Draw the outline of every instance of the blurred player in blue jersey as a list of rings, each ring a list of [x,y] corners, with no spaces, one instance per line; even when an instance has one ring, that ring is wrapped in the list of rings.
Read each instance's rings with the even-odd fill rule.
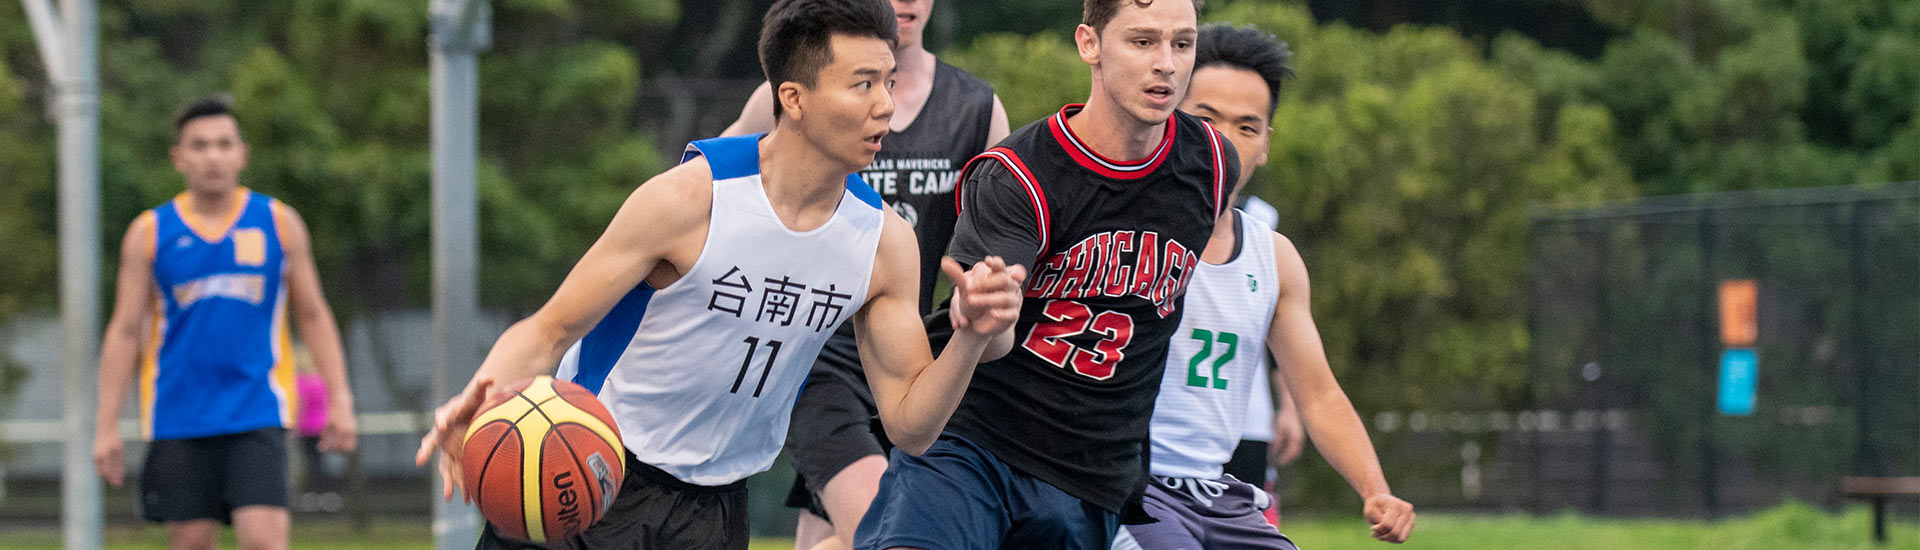
[[[136,370],[142,433],[150,441],[139,490],[141,517],[166,524],[172,549],[216,549],[220,523],[233,524],[242,549],[285,549],[288,545],[286,430],[297,412],[292,339],[288,321],[290,313],[325,383],[331,408],[319,445],[323,451],[352,451],[356,433],[339,334],[320,287],[305,223],[291,207],[239,184],[249,152],[228,102],[214,97],[189,104],[175,120],[177,142],[169,149],[173,165],[183,175],[187,189],[171,200],[139,215],[126,230],[117,280],[115,307],[103,338],[95,451],[95,468],[114,487],[124,483],[123,443],[116,427],[125,391]]]

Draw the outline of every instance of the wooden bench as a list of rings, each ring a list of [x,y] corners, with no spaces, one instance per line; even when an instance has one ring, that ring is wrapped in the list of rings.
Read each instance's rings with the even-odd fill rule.
[[[1875,543],[1883,543],[1887,540],[1885,521],[1886,501],[1891,497],[1920,497],[1920,477],[1882,477],[1848,476],[1841,479],[1841,492],[1844,496],[1871,500],[1873,504],[1873,535]]]

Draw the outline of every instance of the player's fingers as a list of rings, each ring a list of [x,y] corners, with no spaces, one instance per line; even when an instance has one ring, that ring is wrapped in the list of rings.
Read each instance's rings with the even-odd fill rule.
[[[1415,513],[1410,510],[1397,510],[1393,523],[1394,528],[1390,534],[1391,542],[1400,543],[1406,541],[1412,533],[1416,518]]]
[[[965,272],[957,261],[950,257],[943,257],[941,261],[941,270],[947,276],[950,281],[954,281],[957,284],[962,278]]]
[[[457,476],[453,475],[452,459],[443,454],[438,464],[443,486],[442,500],[451,501],[455,491],[458,480]]]
[[[1007,272],[1010,278],[1016,283],[1016,287],[1026,280],[1027,272],[1026,267],[1016,264],[1008,267]]]
[[[438,430],[431,430],[422,437],[420,446],[416,453],[415,462],[417,466],[424,466],[428,460],[432,457],[433,452],[439,445]]]
[[[968,326],[968,318],[963,314],[961,304],[955,304],[949,310],[950,324],[956,329],[962,329]],[[959,291],[956,285],[956,293]]]
[[[1001,257],[995,256],[989,256],[983,259],[983,263],[992,271],[997,272],[1005,270],[1007,265]]]

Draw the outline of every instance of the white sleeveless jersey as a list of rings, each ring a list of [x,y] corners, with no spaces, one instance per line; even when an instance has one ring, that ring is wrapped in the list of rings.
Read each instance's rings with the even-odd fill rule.
[[[1151,424],[1151,473],[1160,476],[1217,480],[1239,441],[1250,393],[1267,382],[1265,340],[1279,293],[1271,227],[1243,214],[1237,217],[1240,221],[1239,253],[1222,266],[1199,262],[1186,294],[1179,330],[1170,343],[1168,361]]]
[[[1246,412],[1240,439],[1268,442],[1273,441],[1274,435],[1272,423],[1275,412],[1275,401],[1272,395],[1272,387],[1270,383],[1255,384],[1245,408]],[[1241,207],[1242,215],[1270,226],[1277,226],[1279,219],[1279,213],[1275,207],[1256,196],[1249,195]]]
[[[637,459],[694,485],[724,485],[768,469],[783,446],[792,407],[823,343],[864,304],[884,220],[879,195],[851,174],[835,215],[821,227],[805,232],[792,231],[780,221],[764,193],[760,176],[757,135],[694,141],[683,161],[705,155],[714,175],[711,219],[703,249],[693,266],[675,282],[657,290],[644,283],[623,298],[591,332],[565,354],[557,375],[593,390],[614,416],[624,443]]]

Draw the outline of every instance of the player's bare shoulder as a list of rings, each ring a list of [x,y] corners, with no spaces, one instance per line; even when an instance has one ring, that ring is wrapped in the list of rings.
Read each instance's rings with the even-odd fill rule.
[[[1292,240],[1280,232],[1272,231],[1273,249],[1282,296],[1293,295],[1304,295],[1309,286],[1308,270],[1300,253]]]
[[[122,244],[123,261],[131,260],[151,262],[155,252],[155,243],[158,225],[157,216],[154,211],[148,210],[136,217],[129,225],[123,237]]]
[[[912,225],[891,208],[881,208],[883,217],[882,226],[871,278],[869,296],[876,296],[896,289],[909,295],[917,295],[920,279],[917,272],[920,268],[919,241]]]
[[[699,157],[677,165],[649,179],[631,193],[612,222],[603,238],[628,239],[642,239],[664,244],[670,257],[682,251],[696,255],[704,241],[713,198],[713,176],[705,158]]]

